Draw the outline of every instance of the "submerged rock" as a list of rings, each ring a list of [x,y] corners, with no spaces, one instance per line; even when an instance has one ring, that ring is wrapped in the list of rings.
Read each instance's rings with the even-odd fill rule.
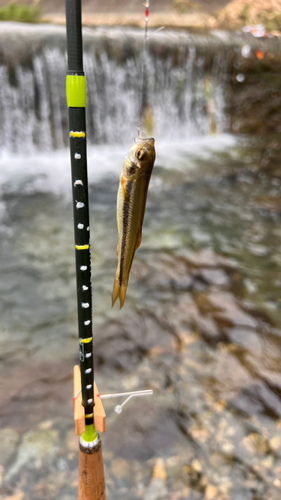
[[[59,435],[57,430],[52,429],[45,431],[36,431],[27,433],[23,438],[23,439],[18,450],[17,456],[14,462],[7,472],[5,479],[5,481],[10,481],[14,476],[18,474],[21,468],[25,466],[32,469],[33,468],[39,470],[44,462],[52,461],[56,453],[59,442]]]
[[[2,428],[0,431],[0,465],[6,466],[10,460],[15,454],[20,438],[19,434],[15,430],[11,428]]]
[[[243,327],[255,329],[258,325],[257,321],[249,314],[248,314],[241,308],[233,295],[228,292],[222,292],[215,289],[205,293],[199,294],[196,298],[196,302],[200,311],[204,314],[211,316],[221,329],[232,327]]]

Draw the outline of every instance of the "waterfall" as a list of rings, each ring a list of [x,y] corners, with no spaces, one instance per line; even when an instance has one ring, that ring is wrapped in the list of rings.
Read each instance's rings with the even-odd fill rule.
[[[0,60],[0,150],[21,153],[45,151],[65,146],[68,142],[67,132],[68,116],[65,93],[66,62],[65,33],[64,28],[29,27],[20,27],[19,45],[24,40],[27,50],[11,60],[7,48],[13,27],[0,40],[0,53],[5,54]],[[153,37],[149,42],[145,62],[144,101],[146,105],[147,117],[154,129],[154,135],[164,140],[183,140],[189,137],[215,131],[222,131],[226,128],[225,93],[227,74],[227,64],[223,49],[214,44],[213,50],[203,50],[194,37],[173,32],[167,32]],[[84,33],[84,67],[87,80],[87,123],[88,139],[90,143],[119,143],[134,137],[137,129],[140,88],[142,33],[135,31],[121,31],[110,29]]]

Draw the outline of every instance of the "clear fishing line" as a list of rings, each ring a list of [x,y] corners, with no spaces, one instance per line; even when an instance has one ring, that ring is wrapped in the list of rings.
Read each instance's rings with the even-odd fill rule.
[[[143,108],[143,100],[144,86],[145,64],[145,60],[147,49],[147,41],[160,31],[164,29],[164,25],[153,32],[151,36],[148,37],[148,28],[149,14],[150,0],[145,0],[147,1],[143,4],[145,7],[145,17],[144,36],[144,40],[141,59],[141,77],[139,91],[139,109],[138,116],[139,120],[137,128],[138,136],[140,136],[140,129],[142,120]]]
[[[147,34],[149,17],[149,13],[150,1],[146,0],[146,3],[144,4],[145,8],[145,19],[144,36],[144,40],[142,53],[141,72],[141,81],[139,93],[139,114],[138,112],[139,122],[137,128],[138,136],[140,136],[140,128],[142,119],[143,103],[144,80],[145,59],[147,44]]]

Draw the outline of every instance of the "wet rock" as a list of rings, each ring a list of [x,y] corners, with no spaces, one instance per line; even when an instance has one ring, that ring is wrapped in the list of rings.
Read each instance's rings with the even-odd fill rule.
[[[249,452],[253,454],[256,453],[260,453],[265,455],[270,452],[270,447],[268,441],[265,436],[263,436],[257,433],[251,433],[243,439],[242,443],[243,445],[247,450]]]
[[[206,269],[202,268],[204,269],[200,269],[200,276],[204,281],[210,285],[216,285],[224,287],[228,286],[230,283],[230,279],[228,275],[221,269]]]
[[[162,480],[164,482],[166,482],[167,474],[166,472],[164,460],[162,458],[158,458],[154,467],[153,472],[153,478],[158,478]]]
[[[276,479],[278,478],[274,479],[273,484],[276,488],[281,489],[281,483],[280,479]]]
[[[263,257],[267,256],[270,252],[270,249],[267,247],[263,245],[255,244],[248,244],[247,247],[252,254],[256,256]]]
[[[190,429],[190,433],[195,442],[201,443],[204,444],[209,436],[209,432],[208,431],[203,425],[199,423],[195,423]]]
[[[275,452],[279,450],[280,450],[281,446],[281,437],[279,436],[275,436],[270,440],[269,444],[272,450]]]
[[[3,409],[0,416],[0,421],[2,426],[12,426],[25,432],[31,424],[36,426],[49,417],[56,415],[59,405],[61,415],[67,415],[72,391],[73,363],[72,359],[62,359],[60,363],[56,363],[51,360],[48,362],[39,362],[33,359],[27,363],[17,363],[15,367],[12,363],[5,368],[5,375],[10,383],[10,390],[6,391],[6,384],[0,383],[0,396]],[[36,411],[29,411],[36,405]]]
[[[215,485],[209,484],[208,484],[205,490],[205,494],[204,498],[207,500],[212,500],[217,498],[218,494],[218,489]]]
[[[116,479],[123,479],[127,477],[128,477],[130,470],[129,462],[128,461],[121,458],[117,458],[112,461],[111,466],[111,471],[113,475]]]
[[[51,460],[56,453],[59,440],[59,435],[57,430],[52,429],[47,431],[36,431],[27,433],[23,438],[22,442],[18,450],[17,456],[11,467],[8,470],[4,481],[8,481],[17,474],[23,466],[27,466],[29,468],[40,469],[45,461]]]
[[[268,385],[276,391],[281,392],[281,373],[277,373],[273,371],[267,370],[262,367],[261,366],[258,370],[259,375],[263,378]]]
[[[227,270],[234,270],[238,268],[237,263],[234,261],[223,257],[214,253],[209,250],[200,250],[202,251],[192,252],[187,251],[179,253],[185,259],[189,266],[196,268],[221,268]]]
[[[280,197],[276,197],[268,196],[267,197],[259,198],[259,200],[258,200],[261,205],[268,210],[276,213],[279,214],[281,213],[281,202]]]
[[[53,424],[52,420],[46,420],[42,422],[38,425],[38,428],[41,430],[47,430],[51,428],[52,428]]]
[[[168,495],[168,491],[166,486],[160,478],[152,478],[151,482],[146,490],[144,494],[144,500],[169,500],[170,496]]]
[[[220,396],[224,398],[228,401],[243,389],[247,390],[252,381],[250,373],[244,368],[236,357],[230,353],[226,351],[221,351],[218,355],[217,362],[215,368],[214,375],[218,386],[220,390]]]
[[[96,358],[96,365],[103,366],[108,370],[113,368],[121,370],[133,371],[136,367],[146,355],[150,349],[156,346],[164,347],[170,344],[173,340],[175,334],[169,325],[164,319],[160,320],[151,313],[144,312],[139,315],[132,316],[125,318],[123,322],[109,322],[103,326],[101,331],[95,333],[96,342],[95,344],[97,353]]]
[[[167,473],[164,460],[161,458],[157,458],[155,463],[153,469],[152,475],[148,486],[143,493],[142,498],[149,500],[165,500],[169,498],[167,486],[166,485]],[[152,458],[147,464],[154,461]]]
[[[22,500],[24,499],[24,495],[23,491],[18,491],[18,492],[10,496],[6,496],[5,499],[6,500]]]
[[[198,473],[199,474],[203,473],[202,472],[202,466],[200,462],[198,461],[200,460],[194,459],[191,464],[192,467],[194,471]]]
[[[75,434],[74,429],[72,429],[68,431],[66,435],[66,439],[67,449],[71,452],[77,452],[77,451],[79,448],[79,443],[78,439],[79,439]]]
[[[204,479],[200,470],[199,472],[192,467],[192,465],[186,465],[182,467],[182,474],[184,482],[186,482],[193,488],[197,490],[203,490],[204,488]]]
[[[211,317],[207,317],[200,314],[198,309],[194,307],[194,310],[190,317],[191,324],[195,330],[201,334],[206,338],[211,341],[215,341],[216,342],[222,339],[222,335],[215,321]]]
[[[255,353],[256,357],[262,355],[263,351],[263,344],[261,336],[256,332],[252,330],[241,328],[233,328],[227,330],[226,335],[229,341]]]
[[[175,291],[175,292],[205,289],[206,286],[215,285],[222,287],[228,287],[233,280],[234,273],[237,273],[237,265],[232,261],[206,250],[202,250],[195,252],[187,252],[167,253],[161,252],[157,254],[157,258],[150,257],[149,265],[139,266],[138,275],[141,274],[141,280],[144,280],[152,289]]]
[[[0,429],[0,465],[5,466],[13,456],[15,454],[17,447],[20,438],[18,434],[14,429],[10,428],[2,428],[4,429]]]
[[[178,292],[192,289],[193,280],[185,261],[180,258],[177,259],[173,254],[165,253],[159,253],[156,258],[150,259],[149,265],[147,265],[142,277],[150,287],[156,290],[173,290]]]
[[[156,406],[145,400],[140,398],[130,406],[112,424],[105,434],[104,441],[115,455],[126,460],[138,459],[139,460],[147,460],[158,454],[163,454],[165,450],[172,450],[175,442],[179,439],[188,443],[188,439],[182,431],[177,413],[175,410],[168,409],[162,406]]]
[[[265,384],[261,381],[257,381],[255,382],[249,382],[245,388],[235,397],[229,401],[233,407],[242,412],[246,414],[256,415],[266,413],[274,418],[281,418],[281,402],[279,397]]]
[[[178,337],[182,338],[182,331],[188,327],[189,329],[199,333],[211,341],[217,341],[222,338],[222,336],[217,325],[213,319],[204,315],[202,315],[194,302],[192,296],[186,293],[179,296],[177,302],[169,306],[169,320],[178,336]],[[162,315],[166,314],[166,310],[161,311],[156,313]]]
[[[255,329],[258,325],[257,321],[249,314],[246,313],[239,305],[235,298],[231,293],[214,290],[210,290],[210,291],[199,294],[196,299],[197,306],[202,313],[212,317],[221,328],[228,327],[246,327]]]

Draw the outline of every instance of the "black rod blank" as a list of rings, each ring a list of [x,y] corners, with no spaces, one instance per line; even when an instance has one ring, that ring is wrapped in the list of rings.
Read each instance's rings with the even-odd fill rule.
[[[93,424],[94,392],[94,368],[92,330],[92,308],[91,275],[90,236],[88,190],[87,163],[86,132],[86,115],[85,111],[86,99],[86,90],[84,85],[82,36],[81,15],[81,0],[66,0],[67,41],[68,63],[67,97],[69,109],[69,125],[72,183],[74,225],[76,268],[78,323],[79,335],[82,402],[85,409],[85,422],[87,426]],[[78,104],[77,95],[85,93],[85,104]]]
[[[78,74],[83,73],[83,58],[82,35],[81,10],[81,0],[66,0],[66,15],[67,37],[68,70],[68,75],[72,72]]]

